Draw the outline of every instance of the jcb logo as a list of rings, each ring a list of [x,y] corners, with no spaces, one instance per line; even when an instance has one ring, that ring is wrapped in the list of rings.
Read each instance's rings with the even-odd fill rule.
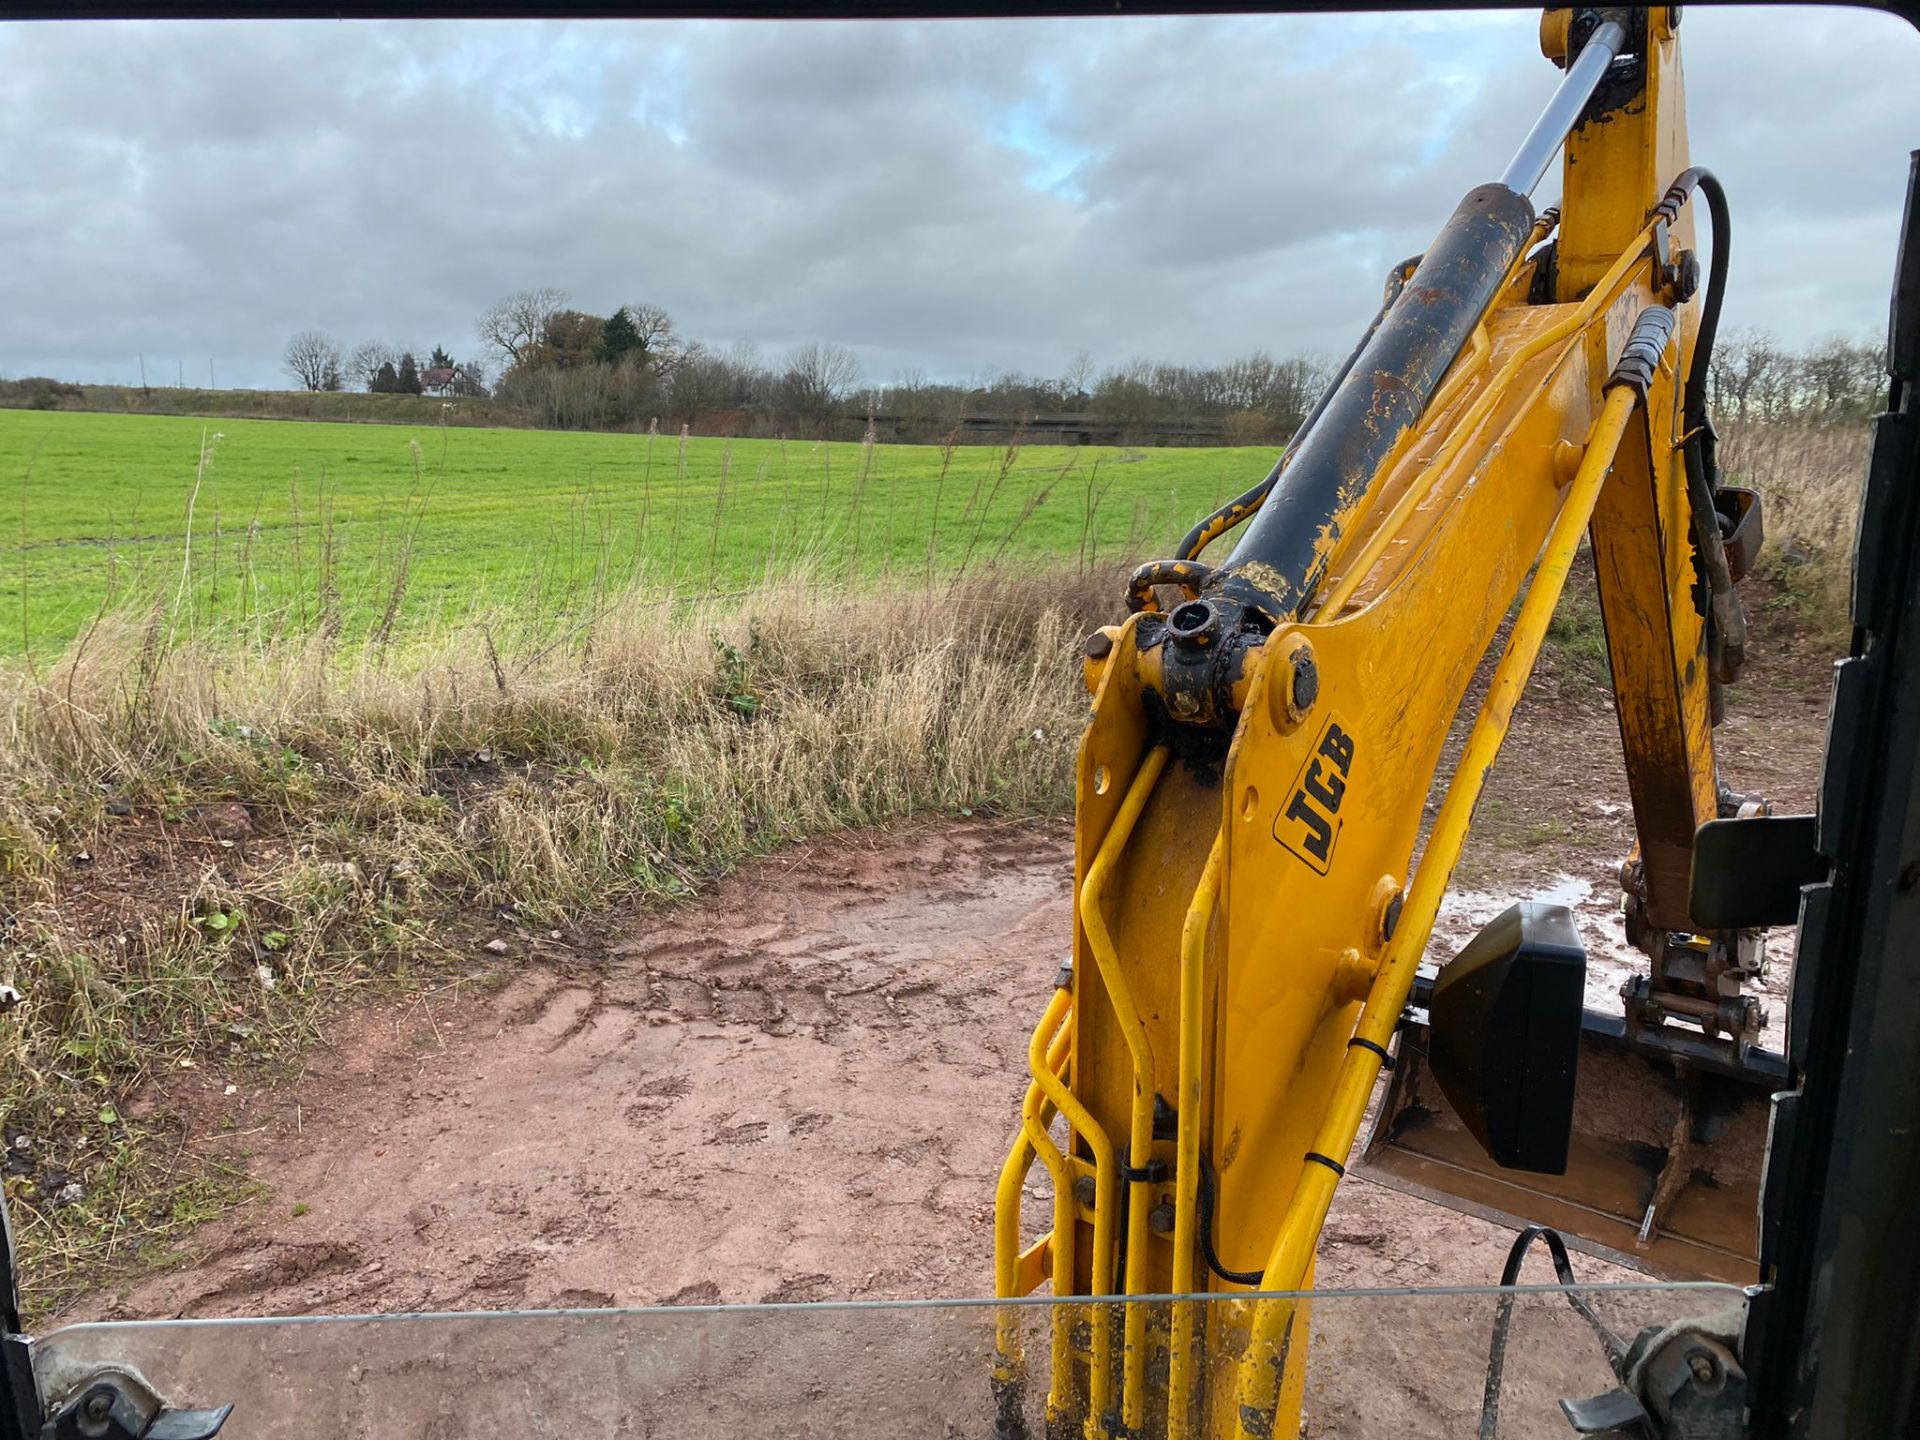
[[[1346,794],[1355,756],[1355,741],[1336,721],[1329,720],[1314,751],[1298,775],[1292,795],[1274,822],[1273,837],[1322,876],[1328,872],[1341,827],[1339,813]]]

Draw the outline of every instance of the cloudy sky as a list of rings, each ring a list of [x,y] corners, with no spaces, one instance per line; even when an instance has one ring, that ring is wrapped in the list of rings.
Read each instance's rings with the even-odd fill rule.
[[[1424,246],[1463,190],[1499,173],[1558,74],[1538,53],[1533,11],[1408,18],[1294,17],[891,23],[274,22],[0,25],[0,376],[42,373],[93,381],[155,381],[278,386],[280,349],[295,329],[474,353],[473,316],[506,291],[553,284],[593,311],[648,300],[709,343],[756,342],[768,357],[815,338],[850,344],[875,382],[911,365],[950,380],[1005,368],[1051,375],[1083,346],[1104,366],[1138,356],[1205,362],[1250,350],[1343,352],[1371,311],[1385,265]],[[1790,342],[1882,333],[1908,150],[1920,143],[1920,35],[1873,12],[1688,8],[1684,25],[1695,157],[1727,182],[1738,232],[1728,324],[1768,328]]]

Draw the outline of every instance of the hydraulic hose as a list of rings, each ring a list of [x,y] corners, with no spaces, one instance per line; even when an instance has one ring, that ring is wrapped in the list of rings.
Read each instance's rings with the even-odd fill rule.
[[[1710,591],[1713,626],[1712,676],[1723,684],[1736,679],[1745,662],[1746,622],[1725,553],[1715,496],[1718,489],[1717,440],[1708,409],[1710,367],[1730,263],[1731,219],[1726,192],[1714,173],[1702,167],[1691,167],[1677,178],[1655,210],[1671,223],[1695,190],[1706,200],[1713,232],[1713,245],[1700,323],[1685,380],[1682,404],[1683,456],[1695,541],[1702,558]]]
[[[1522,1262],[1535,1240],[1542,1240],[1548,1247],[1558,1284],[1564,1289],[1569,1305],[1594,1330],[1616,1379],[1624,1380],[1626,1347],[1607,1327],[1579,1291],[1564,1240],[1555,1230],[1533,1223],[1522,1230],[1511,1247],[1499,1283],[1502,1290],[1493,1329],[1477,1440],[1496,1440],[1499,1429],[1499,1410],[1514,1300],[1513,1288],[1518,1285]]]
[[[1697,188],[1706,200],[1713,232],[1713,245],[1700,324],[1687,374],[1683,417],[1689,430],[1707,421],[1707,394],[1710,362],[1716,338],[1730,262],[1731,225],[1729,204],[1722,184],[1712,172],[1702,167],[1691,167],[1677,178],[1657,209],[1671,221],[1677,218],[1680,207]]]

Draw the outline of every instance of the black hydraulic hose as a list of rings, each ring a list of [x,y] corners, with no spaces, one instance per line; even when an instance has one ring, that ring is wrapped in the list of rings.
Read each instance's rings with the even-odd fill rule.
[[[1197,523],[1182,540],[1175,555],[1182,561],[1195,560],[1208,544],[1238,526],[1261,507],[1303,439],[1325,409],[1333,393],[1344,382],[1421,259],[1418,255],[1400,262],[1389,273],[1384,299],[1369,327],[1325,387],[1265,478]]]
[[[1729,268],[1731,230],[1730,209],[1724,188],[1713,173],[1703,167],[1692,167],[1675,180],[1658,210],[1671,221],[1676,218],[1680,205],[1697,188],[1707,202],[1713,233],[1713,244],[1700,325],[1686,381],[1683,417],[1689,429],[1707,420],[1707,393],[1710,362],[1716,338]]]
[[[1706,201],[1713,231],[1713,245],[1700,324],[1685,381],[1682,401],[1683,453],[1695,539],[1707,573],[1716,641],[1712,667],[1714,678],[1722,683],[1735,679],[1745,660],[1746,623],[1726,557],[1715,496],[1719,486],[1716,436],[1708,409],[1710,367],[1730,263],[1731,212],[1724,188],[1714,174],[1703,167],[1691,167],[1677,178],[1655,211],[1673,222],[1681,206],[1697,190]]]
[[[1546,1241],[1559,1285],[1565,1288],[1568,1303],[1595,1331],[1617,1380],[1624,1377],[1626,1349],[1574,1288],[1577,1284],[1564,1240],[1554,1229],[1535,1224],[1522,1229],[1510,1250],[1499,1283],[1504,1291],[1516,1286],[1524,1259],[1536,1238]],[[1478,1434],[1479,1440],[1496,1440],[1499,1421],[1499,1406],[1514,1298],[1509,1292],[1500,1296],[1493,1330]]]
[[[1210,1270],[1221,1279],[1229,1283],[1258,1289],[1264,1277],[1263,1273],[1229,1269],[1221,1262],[1215,1246],[1213,1219],[1216,1180],[1210,1160],[1203,1152],[1200,1157],[1200,1181],[1196,1198],[1198,1203],[1197,1224],[1204,1257]]]

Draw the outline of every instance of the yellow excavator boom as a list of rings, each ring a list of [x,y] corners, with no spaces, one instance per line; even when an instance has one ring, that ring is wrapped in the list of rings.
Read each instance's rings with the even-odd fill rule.
[[[1033,1088],[998,1193],[998,1292],[1135,1297],[1226,1291],[1296,1292],[1310,1286],[1319,1233],[1384,1066],[1391,1062],[1451,872],[1582,538],[1591,536],[1639,840],[1625,877],[1631,931],[1649,954],[1649,975],[1628,1001],[1623,1036],[1661,1064],[1738,1072],[1751,1055],[1759,1018],[1738,987],[1755,962],[1751,935],[1701,932],[1691,921],[1688,872],[1695,829],[1722,812],[1711,739],[1718,687],[1737,673],[1744,645],[1728,537],[1758,524],[1749,502],[1717,486],[1701,381],[1727,255],[1723,197],[1687,153],[1676,8],[1546,11],[1542,49],[1567,71],[1555,99],[1500,180],[1471,191],[1425,254],[1393,269],[1377,319],[1269,477],[1190,533],[1177,556],[1135,573],[1128,619],[1089,636],[1083,664],[1094,709],[1078,755],[1073,963],[1033,1037]],[[1299,1426],[1305,1303],[1277,1297],[1255,1305],[1248,1334],[1208,1336],[1221,1311],[1125,1304],[1079,1329],[1058,1320],[1046,1364],[1052,1424],[1089,1435],[1291,1435]],[[1515,1097],[1572,1100],[1572,1068],[1518,1087],[1506,1062],[1553,1068],[1517,1036],[1495,1058],[1459,1121],[1534,1172],[1569,1162]],[[1036,1155],[1054,1186],[1051,1230],[1021,1252],[1021,1185]],[[1505,638],[1450,780],[1435,787],[1443,746],[1486,655]],[[1487,975],[1551,989],[1525,917]],[[1713,282],[1703,289],[1693,220],[1703,197],[1715,207]],[[1561,152],[1562,205],[1536,214],[1529,196]],[[999,1379],[1016,1387],[1030,1368],[1008,1329]],[[1688,1177],[1654,1176],[1647,1229]],[[1224,561],[1201,553],[1237,529]],[[1440,807],[1423,844],[1422,818],[1431,793]]]

